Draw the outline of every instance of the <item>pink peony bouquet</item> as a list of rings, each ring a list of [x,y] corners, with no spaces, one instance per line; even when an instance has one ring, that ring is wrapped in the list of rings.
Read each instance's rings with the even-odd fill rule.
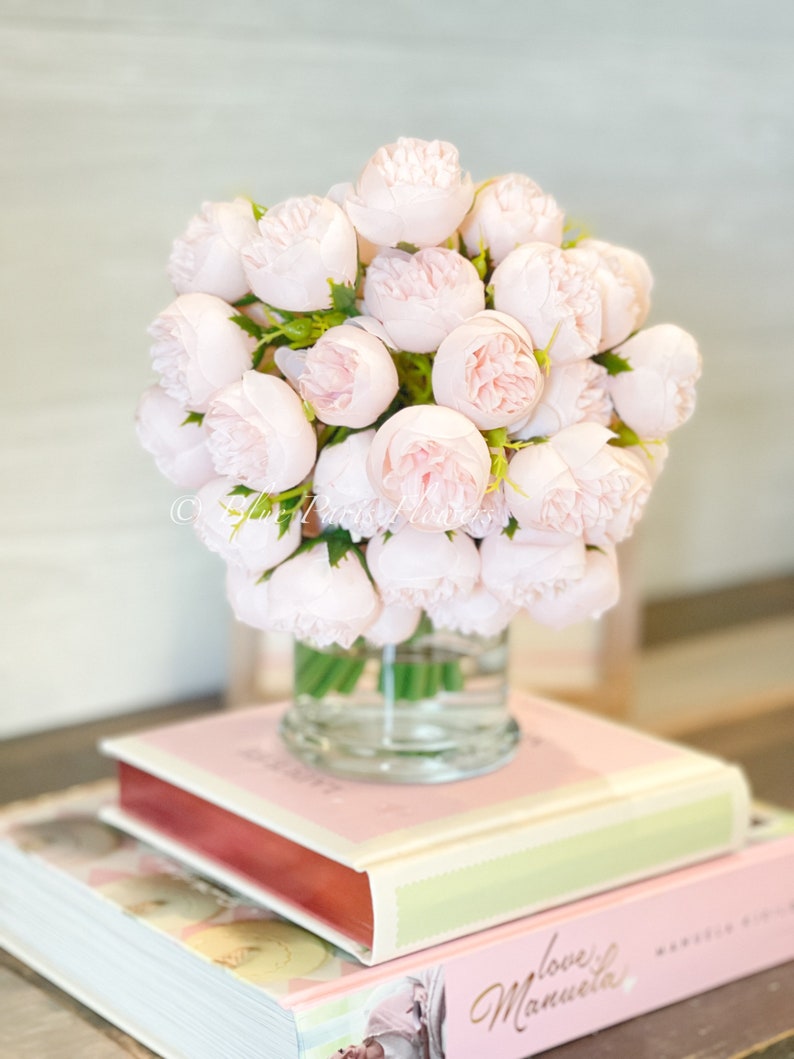
[[[422,622],[468,634],[496,635],[521,608],[539,622],[559,627],[600,614],[619,599],[616,545],[632,533],[667,454],[666,436],[690,417],[701,364],[694,338],[670,323],[645,328],[652,278],[644,259],[633,251],[576,233],[555,201],[526,176],[512,173],[473,184],[451,143],[404,138],[377,150],[354,183],[264,207],[245,199],[205,204],[174,244],[168,269],[177,297],[151,324],[153,366],[160,380],[143,394],[136,417],[140,441],[174,485],[197,491],[195,528],[202,541],[228,563],[227,593],[238,619],[260,629],[287,631],[313,647],[397,644],[412,637]]]

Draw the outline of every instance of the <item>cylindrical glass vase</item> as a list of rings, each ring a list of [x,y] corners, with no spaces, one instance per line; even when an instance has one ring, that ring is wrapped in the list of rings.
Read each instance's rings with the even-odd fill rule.
[[[378,648],[361,641],[346,650],[336,647],[320,649],[298,642],[295,646],[294,699],[282,722],[281,734],[288,747],[303,761],[322,770],[348,778],[397,783],[434,783],[461,779],[495,769],[509,760],[515,751],[519,731],[507,708],[507,635],[491,637],[471,636],[434,628],[426,622],[406,643]]]

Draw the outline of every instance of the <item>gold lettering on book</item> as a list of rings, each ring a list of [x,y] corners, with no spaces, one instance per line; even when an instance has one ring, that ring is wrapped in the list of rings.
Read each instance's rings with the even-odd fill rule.
[[[614,941],[602,949],[595,946],[577,948],[561,951],[558,947],[558,935],[555,931],[536,968],[530,969],[522,979],[510,981],[497,981],[490,984],[478,994],[472,1003],[469,1014],[472,1024],[485,1023],[490,1032],[498,1022],[505,1024],[510,1023],[517,1032],[525,1032],[532,1017],[544,1012],[607,990],[621,988],[627,973],[625,966],[619,972],[616,968],[620,953],[618,944]]]

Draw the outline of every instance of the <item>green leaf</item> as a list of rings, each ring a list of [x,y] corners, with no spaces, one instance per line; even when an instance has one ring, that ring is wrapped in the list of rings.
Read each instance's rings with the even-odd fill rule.
[[[268,208],[264,206],[253,201],[251,201],[251,204],[254,217],[257,222],[266,214]]]
[[[596,363],[604,367],[610,376],[633,370],[628,360],[610,350],[606,352],[594,355],[591,359]]]
[[[303,504],[305,498],[305,494],[302,493],[285,499],[279,503],[279,511],[277,519],[279,528],[278,535],[279,539],[287,533],[295,516],[301,512]]]
[[[562,249],[567,249],[575,247],[582,239],[591,238],[591,232],[583,222],[570,218],[566,218],[563,233]]]
[[[237,308],[241,308],[255,304],[260,302],[260,300],[254,293],[248,293],[232,303],[233,307]]]
[[[329,279],[329,283],[331,290],[331,298],[333,310],[344,313],[347,316],[358,315],[358,311],[356,308],[356,289],[353,285],[338,284]]]
[[[507,525],[503,528],[502,533],[507,536],[509,540],[513,540],[515,533],[519,527],[519,523],[514,516],[510,516]]]
[[[617,436],[609,440],[609,444],[618,447],[642,446],[642,440],[636,432],[621,420],[618,420],[610,424],[610,428]]]
[[[265,330],[257,323],[249,317],[243,314],[235,314],[229,318],[245,332],[251,336],[259,340],[263,338],[265,334]]]
[[[230,496],[250,496],[256,491],[242,484],[238,484],[231,489],[227,495]]]
[[[296,317],[283,323],[280,328],[282,334],[286,336],[290,341],[301,341],[311,337],[313,328],[312,320],[308,317]]]
[[[273,506],[273,500],[271,496],[266,493],[261,493],[252,503],[248,510],[247,514],[249,519],[256,520],[269,517],[272,512]]]
[[[404,351],[394,354],[392,358],[398,374],[400,389],[400,395],[405,399],[402,406],[433,403],[432,375],[433,361],[431,355]]]
[[[204,413],[190,411],[180,426],[184,426],[192,424],[199,425],[203,424]]]
[[[479,251],[475,257],[471,258],[471,262],[477,271],[480,280],[485,281],[491,270],[491,260],[489,250],[481,238],[479,245]]]
[[[336,537],[331,537],[328,541],[328,560],[333,568],[338,566],[349,550],[350,546],[347,542]]]
[[[533,353],[538,366],[545,375],[548,375],[551,367],[551,359],[546,348],[533,350]]]
[[[397,249],[410,254],[414,254],[419,251],[419,247],[414,244],[404,241],[400,241],[396,246]]]
[[[313,407],[309,402],[304,400],[302,404],[304,414],[308,422],[311,423],[316,420],[316,414]]]
[[[337,567],[352,546],[352,542],[348,534],[346,539],[338,533],[327,534],[327,542],[329,562],[331,566]]]
[[[320,434],[318,441],[318,449],[320,449],[338,444],[345,440],[350,434],[359,432],[359,429],[367,429],[362,427],[358,429],[342,426],[329,426],[324,427]]]
[[[508,441],[507,427],[500,427],[491,429],[483,432],[484,437],[490,449],[495,449],[499,450],[504,448]]]
[[[321,322],[324,331],[336,326],[344,325],[348,318],[344,312],[336,310],[323,314]]]

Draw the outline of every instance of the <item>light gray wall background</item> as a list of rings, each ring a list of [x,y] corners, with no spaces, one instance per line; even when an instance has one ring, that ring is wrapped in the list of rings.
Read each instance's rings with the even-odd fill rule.
[[[171,297],[163,270],[171,240],[203,200],[249,193],[267,204],[353,177],[375,148],[401,134],[453,140],[476,179],[512,169],[527,172],[599,236],[643,251],[657,276],[652,322],[675,321],[698,336],[706,363],[696,418],[674,438],[670,462],[655,492],[641,535],[642,584],[649,596],[692,591],[791,570],[794,563],[790,425],[793,375],[791,263],[794,6],[788,0],[539,2],[373,1],[161,0],[1,0],[0,5],[0,193],[2,322],[0,588],[2,622],[0,736],[105,714],[220,688],[225,674],[228,623],[220,566],[168,512],[176,493],[137,447],[132,428],[133,406],[150,377],[145,327]]]

